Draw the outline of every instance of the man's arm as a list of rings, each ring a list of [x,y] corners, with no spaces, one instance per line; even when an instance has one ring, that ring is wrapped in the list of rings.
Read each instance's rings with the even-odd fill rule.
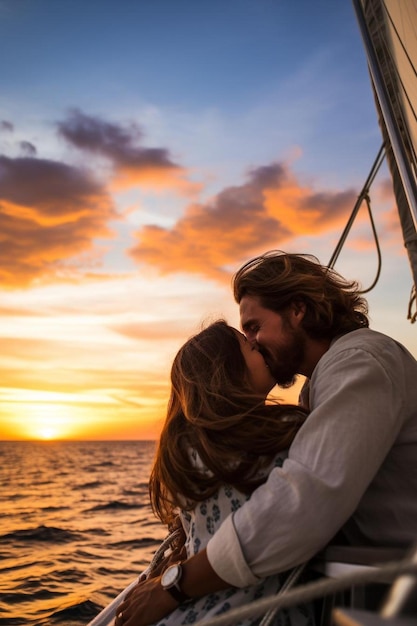
[[[351,516],[395,441],[403,423],[402,368],[392,341],[388,339],[380,353],[360,347],[359,339],[354,346],[342,337],[336,344],[340,346],[326,353],[314,372],[311,381],[311,412],[292,444],[289,455],[282,468],[273,469],[267,482],[256,490],[248,501],[233,515],[233,520],[227,519],[209,542],[207,552],[211,565],[218,575],[236,587],[252,583],[255,577],[262,577],[288,569],[308,560],[327,544]],[[240,559],[229,556],[231,550],[235,556],[240,549],[247,567],[242,567]]]

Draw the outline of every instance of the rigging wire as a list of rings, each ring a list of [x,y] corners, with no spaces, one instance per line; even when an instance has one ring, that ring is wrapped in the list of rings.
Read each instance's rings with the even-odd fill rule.
[[[417,299],[416,288],[414,284],[413,283],[411,290],[408,309],[407,319],[409,319],[412,324],[416,322],[417,320]],[[412,313],[413,306],[415,306],[416,310]]]
[[[366,181],[360,193],[350,216],[328,264],[329,268],[333,269],[340,254],[363,202],[366,202],[369,217],[376,247],[378,261],[376,275],[371,285],[360,292],[367,293],[374,288],[378,281],[381,273],[382,259],[378,236],[375,225],[371,209],[369,192],[372,184],[382,164],[385,157],[385,145],[382,144]]]
[[[417,564],[412,557],[408,557],[403,560],[380,565],[375,570],[366,568],[358,572],[349,573],[335,579],[321,579],[290,589],[284,594],[276,596],[270,596],[258,599],[247,605],[231,609],[225,613],[211,617],[207,620],[195,622],[196,626],[204,623],[204,626],[234,626],[246,619],[264,614],[268,610],[272,609],[279,610],[295,606],[346,590],[361,585],[381,582],[385,583],[389,580],[393,580],[398,576],[407,574],[416,576],[417,572]],[[378,622],[383,623],[383,619]]]

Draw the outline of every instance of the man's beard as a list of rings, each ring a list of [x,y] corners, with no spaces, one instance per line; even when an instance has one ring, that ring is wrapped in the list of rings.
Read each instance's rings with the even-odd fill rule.
[[[264,347],[259,347],[259,350],[263,356],[265,361],[278,385],[283,388],[290,388],[296,381],[297,376],[300,372],[300,367],[304,359],[305,353],[305,337],[299,332],[288,329],[288,339],[286,343],[274,347],[272,352]]]

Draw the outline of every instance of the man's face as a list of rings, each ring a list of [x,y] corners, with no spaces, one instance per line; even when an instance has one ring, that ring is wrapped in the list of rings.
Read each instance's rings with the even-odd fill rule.
[[[303,315],[290,308],[287,312],[279,314],[262,306],[258,297],[254,296],[244,296],[240,303],[240,312],[242,329],[249,342],[254,343],[262,355],[277,383],[282,387],[289,387],[294,384],[296,375],[300,373],[300,369],[305,359],[306,345],[306,335],[300,325]]]

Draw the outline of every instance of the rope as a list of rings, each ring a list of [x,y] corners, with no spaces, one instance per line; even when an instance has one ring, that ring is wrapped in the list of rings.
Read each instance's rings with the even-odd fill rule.
[[[295,584],[306,567],[307,563],[305,563],[295,568],[294,568],[288,576],[275,597],[278,598]],[[258,626],[270,626],[272,623],[278,610],[279,609],[273,608],[268,611]]]
[[[416,290],[415,285],[413,285],[411,291],[408,309],[407,319],[409,319],[412,324],[416,322],[417,318],[417,303]],[[416,309],[413,313],[413,307],[416,307]]]
[[[151,561],[148,566],[141,575],[140,578],[148,576],[155,568],[159,563],[164,556],[165,551],[170,547],[173,542],[181,533],[181,529],[177,529],[171,532],[163,541],[155,553]]]
[[[345,590],[354,585],[359,585],[390,581],[401,574],[412,574],[417,575],[417,564],[409,558],[400,561],[383,565],[376,570],[351,573],[337,579],[326,579],[304,585],[289,591],[284,595],[265,598],[255,601],[249,605],[230,610],[228,613],[216,616],[206,621],[195,622],[209,626],[226,626],[230,624],[234,625],[244,619],[258,616],[272,609],[276,611],[310,601]]]
[[[378,236],[376,229],[370,204],[370,199],[368,195],[364,198],[366,203],[370,222],[375,244],[377,256],[377,269],[376,274],[374,280],[368,288],[360,290],[360,293],[363,294],[370,292],[376,285],[379,279],[381,273],[382,263],[382,256]]]
[[[385,148],[384,143],[380,148],[367,179],[360,193],[343,232],[328,263],[328,267],[333,269],[339,256],[363,202],[366,201],[367,207],[377,251],[378,261],[378,265],[376,277],[370,287],[361,292],[366,293],[372,289],[378,281],[381,269],[381,253],[377,234],[370,205],[369,192],[372,184],[382,164],[385,157]]]

